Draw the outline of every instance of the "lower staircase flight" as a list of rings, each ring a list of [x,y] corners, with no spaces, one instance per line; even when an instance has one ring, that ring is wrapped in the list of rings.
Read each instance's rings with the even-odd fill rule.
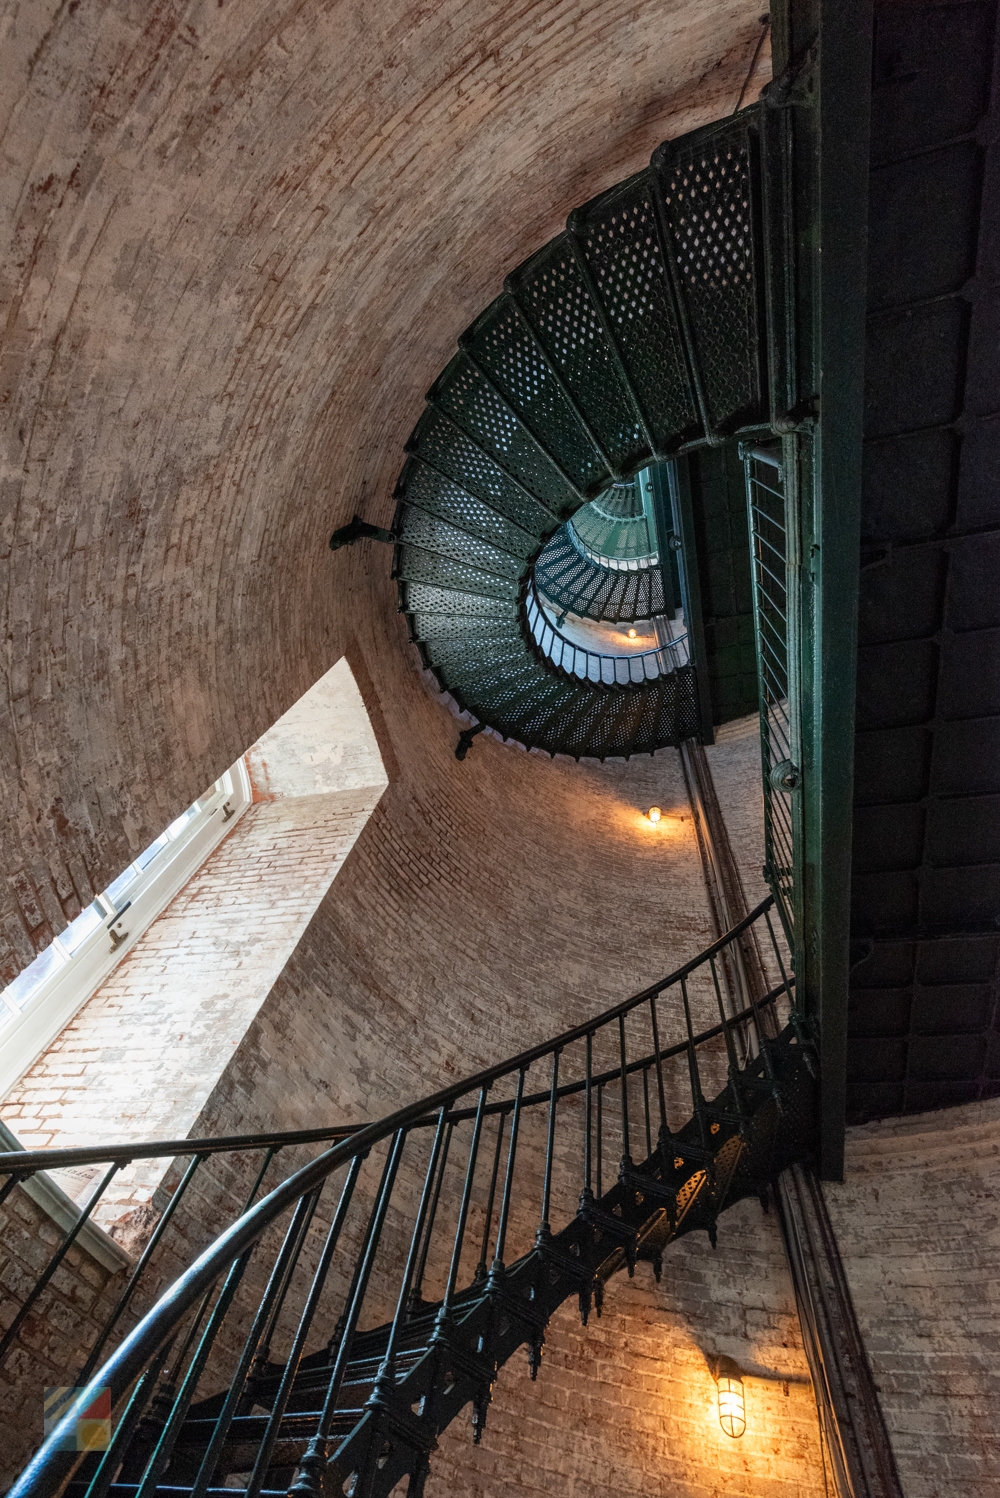
[[[13,1498],[67,1493],[70,1498],[221,1498],[221,1494],[385,1497],[405,1479],[410,1496],[425,1492],[439,1434],[468,1406],[476,1442],[484,1429],[498,1371],[525,1345],[532,1380],[541,1367],[547,1322],[573,1296],[585,1326],[615,1272],[648,1263],[659,1280],[667,1245],[683,1234],[703,1231],[714,1246],[720,1213],[748,1195],[765,1198],[776,1173],[813,1150],[816,1063],[808,1027],[797,1011],[783,933],[775,928],[770,897],[728,934],[668,978],[581,1026],[344,1137],[236,1218],[145,1315],[99,1368],[93,1355],[78,1382],[110,1392],[119,1412],[110,1448],[80,1457],[61,1445],[74,1414],[49,1438],[11,1491]],[[215,1147],[262,1149],[260,1139],[189,1142],[198,1163]],[[0,1169],[24,1178],[30,1156],[0,1157]],[[272,1139],[251,1200],[275,1151]],[[103,1336],[122,1337],[121,1322]]]

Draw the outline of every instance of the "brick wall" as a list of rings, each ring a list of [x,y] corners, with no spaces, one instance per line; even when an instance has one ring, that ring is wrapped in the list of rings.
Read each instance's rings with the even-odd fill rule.
[[[996,1418],[998,1391],[997,1348],[1000,1343],[1000,1295],[997,1284],[1000,1184],[1000,1103],[994,1100],[848,1129],[845,1182],[825,1188],[907,1498],[995,1498],[1000,1491],[1000,1442]]]

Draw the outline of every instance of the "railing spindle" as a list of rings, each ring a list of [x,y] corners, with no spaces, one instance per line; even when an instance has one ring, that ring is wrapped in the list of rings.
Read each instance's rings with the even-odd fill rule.
[[[410,1303],[410,1292],[413,1281],[420,1244],[421,1230],[433,1190],[436,1164],[448,1128],[446,1107],[441,1108],[420,1202],[395,1313],[383,1359],[383,1366],[391,1375],[394,1365],[396,1347],[404,1318]],[[426,1265],[426,1252],[422,1259],[422,1265]],[[428,1232],[425,1250],[431,1238]]]
[[[624,1015],[619,1015],[620,1074],[621,1080],[622,1136],[623,1162],[631,1163],[630,1137],[629,1132],[629,1111],[627,1077],[626,1045],[625,1038]]]
[[[519,1071],[512,1121],[510,1142],[508,1147],[507,1164],[497,1239],[492,1268],[495,1270],[504,1268],[504,1257],[515,1161],[526,1068],[522,1067]]]
[[[438,1153],[440,1149],[440,1159],[434,1192],[432,1198],[420,1257],[410,1298],[412,1309],[421,1303],[423,1283],[429,1250],[447,1163],[454,1126],[453,1122],[448,1121],[442,1145],[440,1130],[445,1115],[443,1109],[434,1145],[434,1162],[438,1161]]]
[[[547,1235],[550,1231],[550,1205],[557,1095],[560,1050],[553,1051],[551,1088],[550,1095],[542,1208],[541,1228]]]
[[[77,1379],[78,1386],[83,1386],[87,1384],[108,1338],[129,1303],[143,1273],[164,1232],[181,1201],[196,1172],[209,1156],[202,1154],[195,1154],[188,1166],[181,1181],[163,1212],[139,1260]],[[273,1154],[273,1147],[268,1153],[268,1162]]]
[[[362,1156],[355,1156],[338,1202],[289,1354],[256,1461],[246,1489],[246,1498],[258,1498],[280,1432],[280,1428],[303,1353],[305,1344],[350,1205],[362,1163]]]
[[[650,1001],[651,1024],[657,1077],[658,1099],[661,1132],[666,1129],[666,1109],[661,1050],[659,1035],[656,1003],[657,995],[653,994]]]
[[[502,1147],[507,1114],[505,1110],[499,1113],[496,1142],[480,1257],[474,1276],[475,1281],[484,1279],[488,1272],[488,1260],[490,1240],[492,1235],[492,1220]]]
[[[407,1132],[401,1128],[395,1134],[386,1160],[378,1193],[353,1283],[353,1291],[319,1422],[317,1440],[325,1442],[328,1438],[350,1356],[351,1348],[373,1266],[388,1205],[395,1181]]]
[[[455,1236],[448,1278],[440,1314],[443,1318],[448,1314],[456,1285],[471,1199],[471,1195],[481,1137],[488,1087],[481,1089],[477,1108],[464,1185],[463,1194]]]
[[[599,1202],[603,1195],[602,1178],[603,1150],[603,1102],[604,1082],[599,1082],[597,1096],[597,1132],[596,1195]]]
[[[82,1211],[24,1301],[0,1342],[0,1364],[1,1366],[11,1348],[21,1327],[33,1306],[52,1278],[87,1221],[113,1178],[122,1167],[122,1162],[115,1161],[108,1169],[95,1193]]]
[[[648,1067],[643,1067],[642,1072],[644,1112],[647,1159],[652,1155],[651,1118],[650,1110]]]
[[[272,1303],[288,1280],[288,1266],[300,1237],[303,1204],[308,1204],[308,1197],[302,1197],[299,1201],[270,1274],[265,1292],[254,1318],[224,1403],[192,1488],[190,1498],[205,1498],[232,1422],[245,1398],[245,1388],[258,1361],[257,1354],[269,1329]]]
[[[593,1032],[588,1032],[586,1036],[585,1141],[584,1173],[585,1181],[585,1189],[589,1194],[592,1189],[592,1052]]]

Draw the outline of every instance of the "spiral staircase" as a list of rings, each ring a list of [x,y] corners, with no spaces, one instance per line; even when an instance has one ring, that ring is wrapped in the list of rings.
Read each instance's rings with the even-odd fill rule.
[[[503,292],[459,339],[459,350],[428,394],[427,407],[410,438],[396,497],[394,573],[412,639],[441,686],[482,725],[532,748],[600,758],[652,751],[704,732],[694,662],[641,681],[567,678],[536,645],[526,616],[533,579],[557,606],[612,621],[649,618],[665,612],[662,543],[656,567],[613,569],[578,544],[566,522],[589,501],[607,501],[641,469],[704,445],[771,432],[777,373],[766,336],[765,242],[770,232],[762,161],[781,152],[780,132],[762,103],[729,120],[658,147],[650,167],[570,214],[566,231],[509,275]],[[681,530],[676,513],[661,524],[660,544]],[[614,555],[628,554],[618,534]]]

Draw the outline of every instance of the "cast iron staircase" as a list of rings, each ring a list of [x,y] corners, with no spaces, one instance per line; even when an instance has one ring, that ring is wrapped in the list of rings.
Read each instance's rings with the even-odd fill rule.
[[[111,1391],[120,1413],[110,1449],[82,1457],[61,1447],[57,1428],[12,1490],[12,1498],[67,1492],[73,1498],[203,1498],[207,1494],[352,1494],[356,1498],[384,1498],[405,1478],[410,1495],[423,1493],[438,1435],[468,1405],[475,1439],[481,1436],[499,1369],[524,1345],[532,1378],[539,1372],[548,1321],[565,1299],[576,1297],[584,1324],[615,1272],[648,1262],[659,1279],[664,1249],[680,1235],[703,1230],[714,1245],[721,1211],[748,1195],[765,1198],[775,1174],[813,1149],[815,1061],[768,899],[729,934],[661,983],[569,1032],[369,1126],[332,1132],[339,1142],[251,1207],[277,1143],[273,1138],[245,1210],[145,1315],[100,1368],[97,1353],[122,1333],[121,1302],[78,1382]],[[215,1149],[261,1151],[267,1140],[190,1141],[191,1163],[165,1217]],[[11,1183],[52,1162],[47,1152],[0,1157]],[[321,1197],[336,1178],[337,1200],[323,1216]],[[264,1292],[242,1281],[251,1261]],[[286,1223],[281,1241],[264,1238],[268,1226]],[[542,1089],[529,1091],[529,1073],[542,1067]],[[383,1247],[388,1213],[396,1258]],[[97,1152],[57,1151],[54,1163]],[[132,1158],[135,1146],[103,1156]],[[197,1397],[204,1378],[217,1392]],[[694,1030],[713,1009],[716,1022]]]
[[[764,435],[787,414],[780,341],[786,262],[780,224],[785,136],[779,113],[762,105],[657,148],[650,167],[570,214],[566,231],[511,273],[500,295],[459,340],[459,350],[431,389],[426,409],[409,440],[396,498],[394,572],[413,641],[443,689],[483,724],[530,747],[597,757],[652,751],[700,732],[694,663],[647,686],[576,684],[557,679],[526,638],[525,597],[532,566],[551,537],[578,508],[649,464],[741,434]],[[653,577],[635,573],[596,579],[607,591],[607,618],[656,614]],[[576,554],[574,586],[599,569]]]

